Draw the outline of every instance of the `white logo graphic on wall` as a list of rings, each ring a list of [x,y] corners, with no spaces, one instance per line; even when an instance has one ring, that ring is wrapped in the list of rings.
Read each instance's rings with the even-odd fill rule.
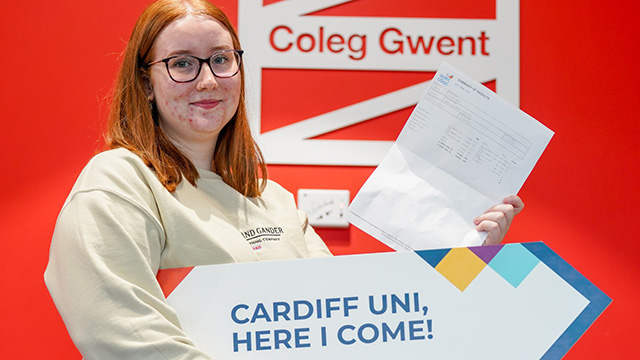
[[[496,19],[456,19],[326,16],[304,15],[349,2],[353,0],[283,1],[264,6],[262,1],[250,0],[239,0],[238,26],[242,45],[247,52],[245,65],[252,129],[269,164],[377,165],[391,146],[392,141],[342,140],[321,140],[312,138],[389,113],[415,105],[426,88],[428,82],[417,84],[266,132],[261,132],[261,115],[262,69],[378,70],[387,71],[436,71],[442,61],[447,61],[482,83],[496,79],[496,92],[516,106],[519,102],[519,2],[511,0],[496,0]]]

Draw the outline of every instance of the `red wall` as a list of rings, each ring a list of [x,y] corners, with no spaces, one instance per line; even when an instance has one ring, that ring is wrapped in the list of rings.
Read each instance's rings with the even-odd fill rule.
[[[612,304],[568,354],[567,359],[628,359],[639,352],[634,332],[640,319],[635,303],[640,299],[637,225],[640,221],[640,200],[638,154],[640,147],[640,126],[637,120],[640,74],[637,65],[640,52],[637,42],[640,31],[636,24],[640,8],[636,1],[605,2],[598,0],[544,2],[521,0],[521,107],[557,133],[520,194],[528,206],[517,219],[507,239],[511,242],[543,241],[614,299]],[[100,133],[107,110],[105,104],[123,46],[139,13],[149,2],[145,0],[43,1],[42,3],[7,1],[0,2],[0,111],[3,127],[0,133],[0,161],[2,165],[0,215],[1,251],[0,284],[4,294],[0,357],[14,359],[80,359],[45,289],[42,276],[47,260],[49,242],[57,213],[81,168],[100,144]],[[270,166],[271,176],[295,193],[298,188],[349,188],[354,195],[373,168],[294,166]],[[325,230],[320,232],[336,255],[387,249],[354,228],[347,230]],[[238,12],[234,0],[218,1],[233,19]],[[397,6],[396,12],[410,11],[411,7]],[[393,126],[380,120],[381,131]],[[386,1],[362,0],[375,2],[384,6]]]

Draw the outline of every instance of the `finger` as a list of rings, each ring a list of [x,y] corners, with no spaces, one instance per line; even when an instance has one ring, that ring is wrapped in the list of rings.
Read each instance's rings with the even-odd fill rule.
[[[493,207],[494,211],[488,212],[480,216],[476,220],[476,231],[483,231],[487,232],[487,238],[484,243],[487,245],[493,245],[501,243],[508,230],[513,217],[513,207],[510,205],[498,205]]]
[[[514,208],[514,215],[516,215],[523,210],[523,209],[525,205],[521,198],[519,196],[515,195],[511,195],[503,199],[503,203],[506,204],[512,205]]]
[[[485,220],[494,221],[505,221],[501,224],[503,228],[508,228],[513,219],[515,215],[515,209],[512,205],[508,204],[499,204],[494,206],[489,209],[483,214],[474,219],[474,222],[476,225]]]
[[[495,205],[490,208],[483,214],[474,219],[474,223],[477,231],[483,231],[487,233],[487,237],[484,244],[489,245],[493,245],[501,243],[505,236],[514,218],[524,207],[523,201],[516,195],[512,195],[503,199],[503,203]]]
[[[504,236],[504,233],[497,222],[491,221],[485,220],[487,221],[483,221],[476,226],[476,231],[484,231],[488,234],[485,240],[484,245],[495,245],[500,244]]]
[[[496,223],[499,227],[500,232],[506,232],[510,224],[510,219],[512,219],[512,214],[508,214],[504,212],[500,211],[494,211],[483,214],[476,219],[476,225],[479,225],[485,222],[492,223],[490,222]],[[484,226],[489,226],[488,224]]]

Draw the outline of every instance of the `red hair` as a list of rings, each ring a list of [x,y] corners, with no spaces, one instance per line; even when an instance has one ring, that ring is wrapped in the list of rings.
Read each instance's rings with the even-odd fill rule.
[[[235,49],[241,49],[237,33],[227,16],[219,8],[205,0],[160,0],[150,5],[142,14],[136,23],[125,51],[123,61],[117,78],[108,120],[106,143],[109,148],[126,148],[135,153],[156,173],[158,178],[166,189],[173,193],[183,177],[195,186],[199,175],[195,166],[166,136],[158,125],[157,112],[150,106],[145,90],[145,82],[149,75],[144,65],[153,60],[153,46],[158,35],[170,23],[189,14],[211,17],[221,23],[230,33]],[[213,159],[213,171],[222,177],[223,181],[245,196],[255,197],[260,195],[266,184],[260,177],[266,177],[267,169],[261,153],[251,134],[245,103],[245,91],[244,70],[242,65],[239,74],[241,81],[239,104],[235,114],[229,122],[221,131],[217,141]]]

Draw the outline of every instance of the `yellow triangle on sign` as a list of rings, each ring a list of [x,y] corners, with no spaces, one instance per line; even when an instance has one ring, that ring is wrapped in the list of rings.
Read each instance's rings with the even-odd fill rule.
[[[461,291],[464,291],[486,265],[480,258],[467,248],[453,248],[442,260],[435,268],[440,273]]]

